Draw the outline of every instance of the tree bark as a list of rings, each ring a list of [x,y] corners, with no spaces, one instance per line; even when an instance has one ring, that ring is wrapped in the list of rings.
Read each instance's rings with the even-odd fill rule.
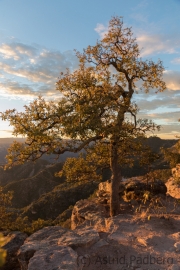
[[[119,194],[119,186],[122,179],[120,166],[118,164],[118,143],[115,141],[111,141],[110,148],[111,155],[110,156],[110,165],[112,174],[111,179],[111,183],[110,202],[110,216],[114,216],[119,214],[120,209]]]

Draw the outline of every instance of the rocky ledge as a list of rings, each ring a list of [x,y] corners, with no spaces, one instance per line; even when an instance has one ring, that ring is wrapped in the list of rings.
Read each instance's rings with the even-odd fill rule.
[[[9,259],[2,269],[7,270],[57,270],[61,269],[78,270],[86,269],[90,270],[103,269],[119,270],[128,268],[132,270],[139,269],[159,269],[180,270],[179,262],[180,254],[180,206],[177,200],[165,194],[167,189],[162,183],[153,186],[153,198],[157,198],[151,201],[140,209],[141,204],[136,197],[138,197],[144,187],[145,183],[139,184],[139,179],[131,179],[131,181],[125,182],[118,192],[122,195],[126,191],[126,195],[130,192],[126,199],[121,201],[121,213],[115,217],[109,217],[109,210],[108,206],[109,194],[109,182],[100,184],[97,198],[90,200],[81,200],[76,203],[73,210],[71,220],[72,230],[66,229],[59,226],[46,227],[29,236],[19,232],[6,233],[6,243],[4,247],[7,251]]]

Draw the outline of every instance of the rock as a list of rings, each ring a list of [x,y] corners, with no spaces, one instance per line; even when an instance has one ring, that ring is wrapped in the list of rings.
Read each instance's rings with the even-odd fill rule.
[[[173,264],[171,268],[171,270],[180,270],[180,266],[176,264]]]
[[[71,221],[71,229],[73,230],[78,227],[87,225],[88,226],[95,226],[95,227],[97,230],[104,226],[105,224],[105,218],[108,217],[106,210],[104,206],[98,203],[98,200],[79,200],[75,205],[72,212]]]
[[[128,242],[130,240],[127,236],[123,234],[118,231],[116,232],[115,232],[109,235],[107,239],[110,241],[112,241],[112,240],[118,243],[118,244],[122,244],[123,246],[123,244]]]
[[[171,237],[175,239],[175,240],[179,240],[180,242],[180,232],[175,233],[171,234]]]
[[[99,191],[102,191],[106,193],[110,193],[111,189],[111,182],[109,181],[104,181],[106,182],[101,182],[99,185]]]
[[[111,182],[112,181],[108,180],[104,182],[101,182],[99,185],[99,192],[110,193],[111,191]],[[125,184],[121,183],[119,185],[119,194],[124,192],[124,185]]]
[[[97,250],[99,250],[99,248],[104,247],[109,245],[109,243],[103,239],[100,239],[98,242],[93,245],[93,248]]]
[[[178,184],[176,180],[172,177],[166,182],[167,191],[169,194],[170,195],[175,198],[178,199],[180,199],[180,184]]]
[[[73,252],[73,248],[82,247],[89,247],[99,241],[100,239],[98,232],[94,229],[90,228],[84,228],[80,230],[76,230],[72,231],[58,226],[49,226],[51,227],[46,227],[36,232],[26,239],[24,243],[20,248],[18,254],[18,259],[22,270],[48,269],[76,269],[77,261],[77,254]],[[66,266],[62,263],[69,262]],[[41,259],[38,261],[38,257]],[[42,264],[39,263],[42,261]],[[58,268],[61,266],[62,268]],[[63,267],[68,267],[64,268]]]
[[[175,249],[176,247],[176,252],[179,252],[180,250],[180,242],[176,242],[174,245]]]
[[[180,178],[180,164],[176,164],[176,168],[173,168],[172,170],[172,174],[174,178]]]
[[[26,239],[24,243],[20,248],[18,252],[18,259],[21,266],[22,270],[24,270],[28,269],[29,260],[32,258],[37,251],[42,249],[47,248],[52,245],[54,245],[58,246],[58,238],[59,238],[69,230],[63,228],[59,226],[50,226],[42,229],[36,232]]]
[[[76,229],[75,231],[77,234],[81,236],[81,244],[82,242],[81,246],[85,246],[87,247],[96,243],[100,240],[100,239],[99,235],[97,231],[91,227],[87,228],[82,229],[84,230],[80,229]]]
[[[70,270],[76,270],[78,269],[77,262],[78,255],[77,254],[72,248],[64,246],[52,246],[47,248],[43,249],[37,251],[34,256],[30,259],[29,264],[27,269],[30,270],[38,270],[42,269],[47,270],[59,270],[63,269]]]
[[[144,238],[138,237],[137,240],[139,244],[143,246],[147,246],[148,245],[147,240],[148,239]]]
[[[60,237],[58,241],[58,245],[65,245],[69,246],[73,248],[80,247],[88,247],[99,241],[100,238],[99,235],[96,230],[95,230],[91,228],[85,228],[82,230],[83,229],[79,230],[71,231],[66,232],[63,236]]]
[[[136,200],[142,199],[142,195],[143,196],[145,191],[149,191],[152,195],[162,194],[165,195],[167,191],[167,188],[163,181],[156,179],[152,184],[152,181],[147,184],[147,180],[142,177],[135,177],[127,179],[119,184],[119,194],[121,198],[124,194],[126,198],[126,200],[133,202],[132,203],[133,208],[138,207],[138,204]],[[99,189],[97,193],[98,199],[99,199],[99,203],[104,204],[108,204],[110,199],[111,183],[109,180],[108,181],[100,183],[99,185]]]
[[[20,247],[24,242],[27,237],[28,236],[24,233],[18,231],[14,231],[6,235],[5,238],[6,243],[5,244],[5,245],[1,247],[7,251],[6,264],[0,269],[5,270],[20,270],[20,265],[17,257],[17,253]]]
[[[170,247],[169,250],[170,252],[174,252],[175,251],[175,247]]]
[[[132,199],[130,202],[133,208],[134,207],[138,207],[139,205],[137,201]]]
[[[152,195],[163,194],[165,195],[167,191],[167,188],[163,181],[156,179],[153,183],[151,182],[147,183],[145,179],[141,179],[141,180],[134,178],[130,178],[132,179],[128,179],[125,183],[125,192],[127,197],[132,191],[133,193],[133,197],[131,194],[130,198],[131,196],[130,200],[135,199],[142,195],[143,195],[144,191],[150,191],[150,192]]]

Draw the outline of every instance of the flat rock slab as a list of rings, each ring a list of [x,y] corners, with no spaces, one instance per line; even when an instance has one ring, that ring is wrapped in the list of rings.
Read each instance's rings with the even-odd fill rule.
[[[38,261],[36,258],[38,257],[46,262],[52,258],[52,265],[56,265],[57,268],[51,268],[54,269],[76,269],[72,267],[73,268],[58,268],[59,263],[57,257],[61,255],[61,257],[65,256],[69,256],[78,257],[72,252],[72,248],[82,247],[86,248],[94,244],[100,240],[99,234],[95,229],[91,228],[83,228],[85,229],[70,231],[72,230],[65,229],[59,226],[49,226],[51,227],[46,227],[29,236],[19,250],[18,257],[22,270],[27,270],[30,266],[35,268],[29,268],[31,269],[52,269],[50,268],[42,268],[44,267],[38,268],[37,265]],[[53,256],[47,255],[46,258],[46,254],[50,254]],[[72,261],[74,266],[74,261],[70,260]],[[61,258],[62,261],[65,260]]]
[[[129,243],[130,239],[127,235],[123,235],[121,232],[120,234],[117,230],[117,232],[110,234],[107,239],[109,240],[107,241],[114,241],[118,243],[118,244],[122,244],[123,245]]]
[[[132,215],[130,215],[126,214],[122,215],[121,214],[114,217],[106,218],[105,220],[105,224],[106,232],[108,232],[110,233],[118,231],[118,230],[122,232],[131,231],[133,232],[138,226],[134,220],[132,220]]]
[[[80,247],[87,247],[94,244],[94,243],[98,242],[100,238],[99,235],[96,230],[95,231],[92,227],[88,229],[86,228],[82,230],[69,231],[64,234],[60,237],[58,241],[58,245],[65,245],[69,246],[73,248]]]
[[[78,255],[77,254],[72,248],[64,246],[51,246],[53,247],[49,248],[42,249],[36,252],[32,258],[30,259],[29,264],[27,269],[30,270],[37,270],[41,269],[48,270],[60,270],[64,269],[69,270],[76,270],[78,269],[77,262]]]

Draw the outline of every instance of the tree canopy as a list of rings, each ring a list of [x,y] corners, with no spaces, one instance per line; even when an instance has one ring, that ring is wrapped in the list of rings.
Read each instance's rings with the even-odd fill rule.
[[[142,154],[141,139],[145,137],[148,131],[154,131],[160,127],[146,119],[137,119],[138,108],[135,102],[132,102],[133,95],[140,91],[148,92],[154,88],[156,92],[161,92],[165,90],[166,86],[163,80],[163,74],[164,68],[160,60],[156,63],[151,60],[143,60],[140,56],[140,49],[133,35],[131,28],[124,27],[123,21],[121,17],[112,17],[109,23],[108,31],[102,39],[94,46],[88,46],[82,53],[76,52],[79,62],[79,68],[71,73],[68,68],[65,73],[61,72],[56,88],[61,94],[61,98],[56,101],[46,101],[41,97],[31,102],[29,106],[25,106],[25,112],[18,112],[15,110],[8,110],[1,114],[2,120],[9,120],[14,129],[13,134],[26,136],[26,143],[20,143],[16,142],[9,148],[8,161],[8,166],[23,163],[26,161],[35,160],[45,154],[56,154],[57,157],[67,151],[78,152],[83,149],[89,151],[88,160],[93,158],[98,160],[97,164],[103,164],[110,167],[112,174],[111,181],[112,185],[111,200],[111,216],[116,215],[119,211],[119,199],[118,195],[119,183],[121,180],[121,168],[124,163],[131,163],[133,154]]]

